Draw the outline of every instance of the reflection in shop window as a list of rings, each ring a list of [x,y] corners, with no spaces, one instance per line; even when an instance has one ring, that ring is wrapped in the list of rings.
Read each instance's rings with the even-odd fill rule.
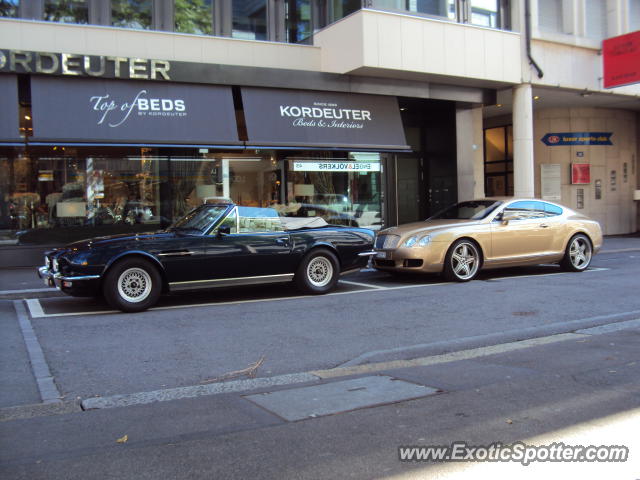
[[[0,17],[4,17],[15,18],[19,17],[19,8],[20,0],[0,0]]]
[[[44,20],[56,22],[83,24],[88,24],[88,0],[45,0],[44,7]]]
[[[212,0],[174,0],[175,32],[210,35],[213,33],[213,13]]]
[[[140,29],[150,29],[152,20],[152,0],[111,0],[112,10],[112,26]]]
[[[266,40],[267,36],[266,20],[267,16],[267,0],[233,0],[233,26],[232,37],[237,38],[251,40]]]
[[[0,211],[0,227],[3,239],[22,244],[58,244],[93,236],[132,231],[156,230],[161,223],[160,208],[158,159],[144,156],[130,157],[87,157],[76,155],[69,149],[64,153],[60,147],[60,155],[19,155],[3,158],[1,180],[3,196]]]
[[[285,17],[287,36],[287,42],[292,43],[299,43],[309,39],[312,33],[311,14],[311,0],[286,0],[285,7]]]
[[[499,0],[470,0],[471,14],[471,24],[492,28],[499,28],[498,19]]]

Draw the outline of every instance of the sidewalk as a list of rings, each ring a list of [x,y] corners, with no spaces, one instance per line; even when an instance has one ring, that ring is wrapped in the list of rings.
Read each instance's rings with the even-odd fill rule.
[[[38,276],[36,272],[36,267],[21,267],[17,268],[0,268],[0,299],[5,299],[34,298],[63,295],[55,289],[49,287],[45,287],[44,282]],[[604,244],[600,254],[614,253],[630,251],[640,251],[640,232],[634,234],[615,236],[609,236],[605,237]]]

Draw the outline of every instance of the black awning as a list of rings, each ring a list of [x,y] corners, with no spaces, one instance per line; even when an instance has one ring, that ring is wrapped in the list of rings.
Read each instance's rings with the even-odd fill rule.
[[[406,151],[411,149],[406,142],[396,97],[359,94],[246,87],[242,89],[242,98],[248,138],[246,145],[250,147],[278,147],[358,149],[396,151]]]
[[[155,82],[32,77],[31,83],[33,120],[33,142],[65,142],[131,144],[240,145],[238,137],[231,87],[184,84],[168,84]]]
[[[19,105],[17,79],[17,75],[0,75],[0,92],[3,92],[0,96],[0,142],[4,143],[9,142],[21,142],[19,127]]]

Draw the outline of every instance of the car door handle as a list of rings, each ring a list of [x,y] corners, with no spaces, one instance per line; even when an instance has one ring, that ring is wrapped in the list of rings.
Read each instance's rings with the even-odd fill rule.
[[[285,245],[289,243],[289,237],[281,237],[276,239],[276,243],[281,245]]]
[[[551,225],[547,224],[544,223],[539,226],[542,228],[547,228]]]

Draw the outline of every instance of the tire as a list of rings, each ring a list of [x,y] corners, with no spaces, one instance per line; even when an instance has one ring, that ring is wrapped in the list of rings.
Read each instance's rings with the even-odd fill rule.
[[[583,234],[577,234],[571,238],[566,248],[564,257],[560,263],[561,267],[566,271],[579,272],[586,270],[589,266],[591,262],[593,251],[591,242],[587,236]]]
[[[482,258],[479,247],[473,241],[466,239],[459,239],[449,249],[445,258],[445,263],[443,273],[446,280],[450,281],[465,282],[474,279],[477,275],[480,269]]]
[[[137,312],[145,310],[156,304],[160,296],[162,288],[161,276],[157,268],[148,260],[137,258],[129,258],[116,263],[108,272],[103,283],[103,295],[109,305],[124,312]]]
[[[301,291],[311,294],[324,294],[334,289],[338,281],[339,277],[340,269],[338,260],[335,254],[326,249],[317,249],[309,253],[300,264],[294,277],[294,282]]]

